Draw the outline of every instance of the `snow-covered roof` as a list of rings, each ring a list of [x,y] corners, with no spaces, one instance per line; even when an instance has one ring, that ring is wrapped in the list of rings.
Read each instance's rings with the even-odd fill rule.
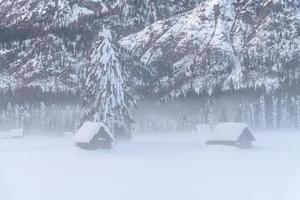
[[[86,121],[76,133],[73,138],[74,142],[79,143],[89,143],[93,138],[99,131],[102,127],[104,130],[112,140],[114,140],[114,136],[113,135],[109,129],[104,123],[98,122],[94,122]]]
[[[24,133],[24,130],[22,129],[11,129],[10,133],[12,137],[23,137]]]
[[[248,125],[244,123],[236,123],[230,122],[232,123],[224,123],[218,124],[210,135],[208,139],[208,141],[236,141],[240,136],[243,132],[244,130],[248,128]]]
[[[2,132],[0,132],[0,138],[10,138],[23,137],[24,134],[24,130],[22,129],[11,129],[13,130]]]

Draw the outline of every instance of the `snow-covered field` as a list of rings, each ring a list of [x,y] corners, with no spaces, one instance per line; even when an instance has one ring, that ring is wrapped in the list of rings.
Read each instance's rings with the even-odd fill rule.
[[[253,149],[247,150],[241,150],[233,147],[217,146],[207,146],[203,144],[205,137],[198,134],[151,136],[135,136],[131,142],[120,142],[113,150],[83,151],[74,146],[70,138],[64,137],[26,137],[22,139],[8,140],[0,140],[0,200],[129,200],[263,200],[293,200],[300,199],[300,132],[296,133],[256,133],[257,140]]]

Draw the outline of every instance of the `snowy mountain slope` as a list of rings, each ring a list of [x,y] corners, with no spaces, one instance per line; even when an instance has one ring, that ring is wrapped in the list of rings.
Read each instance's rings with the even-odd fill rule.
[[[268,8],[269,14],[260,20],[249,35],[242,53],[244,57],[243,60],[248,81],[250,86],[252,85],[260,86],[262,83],[268,87],[279,87],[283,84],[288,85],[294,84],[300,76],[300,19],[299,15],[300,11],[300,1],[278,1],[277,3],[273,4]]]
[[[26,22],[33,26],[42,26],[46,29],[48,26],[55,25],[60,26],[65,25],[77,19],[80,15],[85,14],[89,14],[93,12],[84,8],[80,8],[77,4],[71,6],[72,1],[54,0],[33,0],[15,1],[5,0],[0,2],[1,12],[2,16],[1,24],[4,26],[10,26]]]
[[[0,88],[13,90],[26,87],[39,89],[45,92],[62,92],[66,94],[70,92],[75,93],[80,91],[81,79],[87,65],[89,64],[88,55],[91,43],[97,33],[97,29],[94,30],[88,25],[94,23],[89,18],[85,19],[83,17],[95,14],[103,14],[108,11],[108,7],[101,1],[91,0],[55,0],[47,1],[27,0],[11,1],[1,0],[0,5],[0,44],[0,71],[2,79]]]
[[[165,19],[177,14],[193,9],[197,4],[204,0],[145,0],[127,0],[125,5],[121,11],[121,20],[123,25],[130,27],[128,32],[130,33],[139,31],[142,28],[155,22],[158,20]]]
[[[287,78],[286,70],[295,69],[291,81],[299,78],[299,44],[300,40],[299,25],[299,3],[295,1],[262,1],[248,0],[238,3],[233,0],[207,0],[199,5],[193,10],[173,17],[167,20],[159,21],[139,32],[122,39],[119,43],[148,67],[153,73],[153,85],[152,92],[157,93],[167,98],[181,95],[191,91],[198,93],[204,92],[212,93],[212,91],[260,87],[279,88]],[[269,60],[271,55],[275,60]],[[284,35],[287,37],[278,37]]]
[[[242,1],[230,0],[141,0],[106,0],[102,1],[98,0],[0,0],[0,64],[1,88],[7,88],[10,82],[12,90],[18,85],[40,87],[44,91],[78,91],[86,71],[86,66],[90,66],[92,47],[97,40],[97,35],[104,23],[109,27],[117,40],[121,38],[119,43],[126,53],[120,58],[135,84],[141,86],[144,93],[165,98],[175,97],[189,93],[210,93],[234,89],[257,88],[267,87],[268,90],[275,90],[282,87],[295,85],[299,81],[300,71],[299,60],[300,10],[300,2],[293,0],[246,0]],[[139,67],[142,62],[143,68]]]
[[[17,26],[15,25],[23,26],[23,27],[27,25],[40,28],[47,31],[50,27],[59,26],[66,26],[72,23],[77,21],[80,17],[88,15],[103,13],[107,12],[108,10],[107,6],[101,1],[97,0],[20,0],[16,1],[6,0],[0,0],[0,17],[1,15],[0,25],[4,27]]]
[[[94,15],[98,16],[107,14],[114,16],[110,18],[111,24],[122,26],[132,29],[137,30],[147,24],[151,24],[159,19],[169,17],[174,14],[179,13],[194,8],[197,2],[202,0],[185,0],[165,1],[143,0],[61,0],[19,0],[15,1],[7,0],[0,0],[0,27],[10,27],[19,26],[24,27],[28,26],[33,27],[38,27],[43,30],[55,27],[67,26],[86,16]],[[92,22],[94,19],[90,19]]]
[[[64,40],[64,39],[54,35],[49,34],[48,36],[25,40],[22,42],[12,44],[6,46],[5,51],[0,51],[0,55],[1,71],[3,71],[4,80],[2,86],[0,87],[7,88],[9,84],[3,84],[7,82],[17,83],[12,86],[13,89],[23,86],[32,87],[38,87],[44,91],[70,91],[75,92],[79,89],[78,86],[80,75],[79,70],[84,64],[84,57],[77,57],[80,53],[76,56],[74,44]]]
[[[97,35],[103,24],[109,24],[115,34],[122,35],[139,30],[147,24],[152,24],[156,19],[166,18],[176,13],[182,12],[193,8],[198,0],[172,1],[164,1],[130,0],[126,1],[118,0],[106,0],[102,1],[98,0],[19,0],[15,1],[5,0],[0,0],[0,74],[3,78],[1,84],[1,88],[9,88],[14,89],[20,86],[29,87],[39,87],[44,91],[70,91],[79,90],[80,80],[86,70],[85,66],[89,66],[91,49],[96,40]],[[128,60],[125,62],[130,64],[134,62]],[[133,74],[139,74],[139,72],[127,72]]]

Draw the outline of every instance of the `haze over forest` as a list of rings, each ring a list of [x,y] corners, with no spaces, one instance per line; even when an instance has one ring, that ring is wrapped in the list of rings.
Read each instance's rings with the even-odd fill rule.
[[[24,127],[29,130],[43,129],[52,132],[74,130],[85,120],[104,119],[113,126],[114,121],[125,123],[126,129],[148,126],[148,130],[168,129],[177,130],[193,130],[197,123],[216,125],[225,113],[229,121],[246,121],[253,129],[294,129],[300,127],[300,54],[300,2],[293,0],[247,0],[243,1],[229,0],[176,0],[172,1],[156,0],[99,1],[95,0],[0,0],[0,117],[1,129],[9,129],[13,127]],[[108,91],[112,93],[109,97],[103,94]],[[132,123],[131,111],[136,123]],[[99,115],[104,109],[107,113]],[[111,114],[115,116],[108,119]]]

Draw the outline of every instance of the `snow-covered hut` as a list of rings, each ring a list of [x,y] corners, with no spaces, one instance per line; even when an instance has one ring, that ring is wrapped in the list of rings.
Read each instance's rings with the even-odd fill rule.
[[[24,130],[22,129],[11,129],[11,131],[10,132],[12,137],[15,138],[20,138],[24,136]]]
[[[20,138],[24,136],[24,130],[22,129],[12,129],[12,130],[4,132],[0,132],[0,138],[8,139],[9,138]]]
[[[205,143],[208,145],[225,145],[236,146],[240,148],[251,148],[252,144],[252,141],[256,141],[250,130],[247,124],[243,123],[222,123],[218,125],[217,125],[211,134],[207,142]]]
[[[74,141],[78,147],[85,149],[91,150],[95,150],[100,148],[107,149],[111,148],[114,141],[114,137],[107,126],[103,123],[99,122],[94,122],[86,121],[76,133],[73,138]]]

